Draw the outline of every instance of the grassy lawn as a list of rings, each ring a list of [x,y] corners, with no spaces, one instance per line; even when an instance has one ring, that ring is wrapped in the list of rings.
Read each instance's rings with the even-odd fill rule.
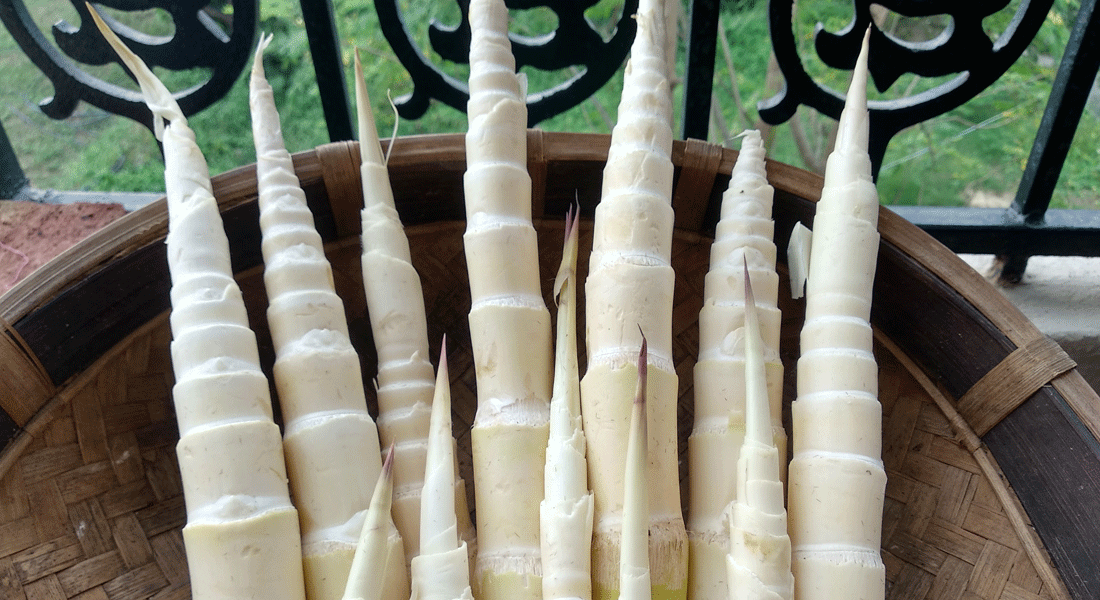
[[[898,135],[890,145],[878,183],[884,204],[962,205],[978,194],[1011,196],[1019,182],[1079,1],[1057,0],[1042,31],[1023,58],[1000,80],[967,105]],[[0,63],[6,76],[0,92],[0,117],[24,170],[36,187],[74,190],[163,191],[163,165],[152,135],[141,126],[82,103],[68,120],[54,121],[42,114],[37,104],[53,94],[52,86],[5,33],[0,33]],[[757,0],[723,1],[721,27],[729,54],[719,45],[714,97],[720,110],[712,121],[710,141],[718,143],[758,122],[755,105],[779,89],[768,78],[769,49],[764,2]],[[291,152],[306,149],[328,141],[297,0],[262,0],[261,29],[276,35],[265,62],[283,120],[284,135]],[[389,136],[395,123],[386,94],[397,97],[412,90],[408,76],[380,34],[372,3],[355,0],[333,0],[350,85],[352,52],[361,49],[380,135]],[[247,105],[247,77],[245,73],[225,99],[190,119],[214,174],[254,161]],[[1092,107],[1083,118],[1054,197],[1055,207],[1100,208],[1100,187],[1096,166],[1100,144],[1100,109]],[[770,157],[806,168],[819,169],[835,123],[803,107],[794,128],[790,123],[773,128]],[[850,0],[800,1],[795,26],[807,70],[835,89],[844,89],[849,75],[815,63],[811,49],[813,26],[820,21],[829,31],[837,31],[850,20]],[[621,86],[621,74],[583,104],[540,125],[548,131],[608,132],[614,120]],[[458,18],[455,2],[402,0],[406,23],[424,48],[430,19],[454,25]],[[421,120],[400,122],[400,135],[465,131],[465,115],[438,103]],[[884,28],[911,39],[931,39],[945,24],[935,19],[913,20],[887,14]],[[513,31],[531,35],[553,31],[556,17],[546,8],[514,12]],[[78,23],[71,5],[59,0],[28,3],[44,33],[60,17]],[[171,25],[164,13],[148,11],[124,16],[127,23],[148,33],[170,33]],[[618,18],[618,0],[604,0],[586,13],[599,29],[609,36]],[[905,76],[877,98],[895,98],[935,86],[942,80]],[[173,90],[200,82],[203,74],[158,72]],[[550,86],[571,74],[528,72],[532,91]],[[1003,30],[1016,6],[1016,2],[984,23],[991,35]],[[127,85],[127,78],[114,65],[89,70],[105,80]],[[451,76],[465,78],[465,66],[449,64],[443,67]]]

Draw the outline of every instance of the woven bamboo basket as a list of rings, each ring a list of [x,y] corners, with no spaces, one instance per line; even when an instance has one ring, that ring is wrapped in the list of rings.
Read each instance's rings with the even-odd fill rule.
[[[1075,370],[1073,362],[976,273],[928,236],[884,208],[879,219],[882,238],[872,317],[876,332],[888,483],[882,544],[889,598],[909,600],[928,598],[1100,598],[1100,401]],[[66,252],[0,299],[0,497],[0,599],[190,599],[181,530],[186,518],[174,445],[178,438],[172,407],[165,204],[161,201],[128,215]],[[468,428],[474,413],[474,382],[466,318],[470,303],[462,244],[464,145],[460,134],[399,138],[389,163],[393,187],[424,285],[432,341],[448,334],[460,468],[471,483]],[[674,145],[676,229],[673,262],[676,272],[674,335],[680,386],[679,425],[682,457],[692,422],[692,368],[698,348],[697,320],[713,229],[736,152],[689,140]],[[377,370],[361,283],[358,211],[361,205],[358,145],[339,142],[295,155],[295,163],[327,248],[366,379]],[[597,202],[609,136],[530,132],[528,149],[546,295],[558,263],[564,211],[576,199],[589,217]],[[274,361],[265,318],[254,167],[243,167],[214,178],[238,276],[267,367]],[[775,188],[776,243],[784,249],[795,221],[810,223],[823,181],[814,174],[771,162],[768,175]],[[803,308],[784,288],[782,354],[786,365],[795,362]],[[591,222],[582,225],[581,274],[591,241]],[[789,375],[784,396],[787,409],[795,391]]]

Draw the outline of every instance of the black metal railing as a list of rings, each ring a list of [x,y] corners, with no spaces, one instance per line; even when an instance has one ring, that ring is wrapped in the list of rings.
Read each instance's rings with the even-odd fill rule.
[[[1030,255],[1100,256],[1100,210],[1049,210],[1050,200],[1100,62],[1096,0],[1083,0],[1016,196],[1010,209],[891,207],[957,252],[998,254],[1002,280],[1019,280]],[[878,89],[885,90],[903,73],[951,78],[935,88],[910,97],[871,102],[872,158],[877,173],[891,138],[904,129],[962,105],[997,80],[1030,45],[1054,0],[1022,0],[1010,26],[993,41],[981,29],[982,20],[1008,3],[921,3],[908,0],[877,0],[876,5],[905,16],[922,18],[929,11],[950,16],[950,26],[932,41],[909,43],[872,28],[871,72]],[[638,0],[626,0],[615,34],[607,41],[590,29],[582,13],[597,0],[507,0],[511,8],[549,7],[558,18],[558,30],[538,38],[512,37],[518,63],[545,70],[573,68],[575,77],[529,98],[531,126],[580,103],[602,86],[621,65],[634,33],[632,14]],[[259,0],[219,0],[209,5],[232,5],[233,25],[228,35],[211,22],[206,12],[180,12],[180,3],[169,0],[146,0],[146,5],[164,8],[175,20],[176,34],[170,38],[153,38],[114,23],[119,32],[149,63],[175,69],[188,60],[211,69],[211,80],[178,95],[185,112],[191,115],[222,96],[242,72],[256,37]],[[24,51],[51,80],[59,93],[42,108],[53,118],[67,117],[80,100],[149,125],[148,111],[134,92],[105,84],[83,73],[79,64],[102,64],[113,59],[96,35],[64,23],[54,26],[54,46],[33,25],[22,0],[0,0],[0,16]],[[760,117],[773,125],[788,120],[801,104],[838,119],[843,96],[813,80],[804,70],[793,35],[792,0],[770,0],[768,11],[772,46],[786,83],[782,93],[761,103]],[[332,0],[300,0],[329,137],[333,141],[353,139],[352,119]],[[720,0],[691,0],[681,137],[707,139],[714,78]],[[414,93],[396,101],[404,119],[422,116],[430,98],[464,111],[466,86],[428,62],[404,23],[397,0],[376,0],[374,4],[386,39],[413,79]],[[854,19],[836,34],[818,27],[814,46],[821,61],[834,68],[851,69],[863,34],[871,22],[872,0],[853,0]],[[433,27],[428,39],[436,55],[463,63],[470,38],[466,18],[456,28]],[[0,193],[27,184],[0,125]],[[456,0],[465,15],[469,0]]]

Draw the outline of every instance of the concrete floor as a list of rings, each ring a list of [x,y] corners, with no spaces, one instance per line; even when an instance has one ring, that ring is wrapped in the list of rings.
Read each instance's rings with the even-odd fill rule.
[[[1014,304],[1043,332],[1059,343],[1078,364],[1078,370],[1094,389],[1100,389],[1100,258],[1070,257],[1031,257],[1022,281],[1016,286],[998,289]],[[962,259],[983,274],[987,273],[993,257],[989,255],[961,255]]]

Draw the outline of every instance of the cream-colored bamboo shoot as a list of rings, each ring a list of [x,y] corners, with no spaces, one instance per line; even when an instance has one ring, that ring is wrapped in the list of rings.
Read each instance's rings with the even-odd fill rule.
[[[580,408],[579,370],[577,353],[576,268],[578,250],[579,211],[567,215],[563,256],[555,282],[558,309],[553,390],[550,406],[549,440],[546,452],[545,493],[540,509],[541,518],[542,580],[544,600],[568,599],[587,600],[591,599],[591,548],[593,513],[593,498],[588,489],[587,466]]]
[[[744,316],[745,434],[737,465],[737,499],[729,507],[730,551],[727,557],[729,600],[792,600],[794,583],[791,567],[791,543],[788,536],[780,453],[774,434],[774,422],[769,394],[761,330],[746,259],[744,268],[745,312]]]
[[[270,300],[267,315],[275,351],[274,379],[285,421],[284,443],[291,490],[301,518],[303,556],[308,600],[338,600],[342,596],[363,521],[382,464],[376,425],[367,410],[358,356],[350,342],[343,303],[335,292],[332,272],[284,142],[271,88],[264,75],[262,55],[269,38],[263,38],[255,55],[250,85],[250,104],[255,145],[265,287]],[[389,550],[398,553],[390,563],[392,571],[385,594],[392,597],[409,593],[401,538],[393,529]]]
[[[646,409],[647,399],[647,346],[644,334],[636,365],[637,379],[636,388],[632,405],[627,448],[624,467],[624,479],[619,598],[623,600],[646,600],[651,598],[651,566],[649,548],[650,518],[649,513],[648,450],[648,429]]]
[[[432,399],[435,387],[433,368],[429,361],[427,324],[421,281],[413,265],[408,241],[395,206],[393,195],[377,132],[359,56],[355,54],[355,85],[360,138],[361,170],[364,204],[361,214],[363,255],[361,260],[366,301],[378,362],[376,389],[379,411],[377,425],[382,446],[395,445],[393,517],[404,542],[407,563],[419,553],[421,489],[423,485]],[[455,496],[460,534],[472,550],[477,544],[468,509],[464,481],[455,479]]]
[[[459,539],[454,491],[455,487],[455,458],[453,453],[454,441],[452,433],[450,386],[446,356],[446,341],[444,337],[440,358],[431,414],[427,456],[421,500],[420,554],[412,559],[412,600],[473,600],[470,583],[469,559],[466,544]]]
[[[508,12],[502,0],[473,0],[468,7],[471,36],[468,117],[464,185],[467,226],[464,241],[472,304],[469,319],[477,388],[477,409],[471,435],[478,537],[477,582],[480,597],[486,600],[519,600],[541,598],[541,566],[539,532],[539,505],[542,500],[552,378],[551,322],[540,288],[536,234],[531,221],[531,181],[526,169],[526,121],[525,86],[517,74],[507,35]]]
[[[695,410],[693,430],[688,440],[689,474],[689,502],[687,524],[690,547],[690,597],[697,600],[724,599],[728,596],[726,557],[730,551],[726,511],[737,495],[737,463],[745,432],[745,349],[740,330],[745,318],[745,267],[748,263],[747,276],[761,299],[757,311],[760,317],[770,412],[776,446],[782,449],[780,465],[785,465],[786,438],[781,421],[783,366],[779,356],[780,312],[777,307],[779,279],[776,270],[776,248],[773,242],[774,223],[772,219],[773,189],[766,180],[764,147],[759,132],[753,130],[743,133],[742,146],[722,200],[721,213],[711,251],[710,268],[704,283],[704,303],[699,315],[700,342],[699,359],[694,369]]]
[[[672,105],[666,57],[665,6],[657,0],[642,0],[637,15],[638,28],[625,74],[622,96],[605,167],[600,204],[596,207],[592,250],[586,287],[587,371],[581,381],[582,418],[587,439],[590,483],[596,501],[593,540],[593,590],[595,598],[612,599],[618,596],[624,472],[623,460],[629,435],[630,407],[620,401],[622,390],[633,389],[637,376],[634,352],[640,343],[639,325],[649,338],[649,396],[647,403],[650,497],[650,560],[653,598],[682,598],[686,596],[688,547],[680,498],[677,444],[677,378],[672,358],[671,327],[674,274],[670,264],[673,221],[671,198],[673,176],[671,115]]]
[[[865,37],[840,122],[836,146],[828,161],[821,199],[817,204],[806,294],[806,319],[801,334],[801,354],[797,366],[797,399],[793,405],[793,452],[789,472],[789,515],[797,598],[801,600],[881,600],[885,593],[885,570],[880,554],[881,532],[886,478],[881,459],[881,406],[877,397],[878,371],[872,349],[872,330],[868,322],[879,239],[877,228],[879,205],[868,156],[867,65],[867,42]]]
[[[97,26],[139,82],[143,96],[153,114],[157,136],[163,142],[169,225],[167,253],[172,283],[171,294],[172,360],[176,381],[173,391],[180,437],[177,449],[187,514],[183,535],[194,600],[261,598],[269,600],[301,600],[305,599],[298,515],[290,500],[279,427],[274,423],[267,379],[260,369],[256,337],[247,325],[247,315],[230,263],[229,246],[210,183],[208,167],[183,114],[169,91],[137,56],[129,51],[89,4],[88,8]]]
[[[784,450],[780,462],[784,466],[787,440],[782,428],[783,365],[779,357],[779,276],[775,270],[774,223],[771,218],[773,191],[764,168],[764,149],[758,130],[742,133],[741,148],[722,199],[722,210],[711,249],[711,264],[703,287],[703,306],[697,319],[700,330],[700,352],[695,367],[695,422],[686,446],[689,463],[689,507],[687,511],[687,535],[691,544],[689,597],[700,600],[727,598],[726,557],[729,552],[729,529],[726,523],[726,507],[737,498],[737,462],[745,430],[745,346],[738,330],[745,321],[745,262],[751,287],[761,295],[759,307],[768,396],[775,445]]]
[[[393,482],[393,447],[391,446],[385,460],[368,509],[353,558],[342,600],[384,600],[383,589],[387,576],[390,532],[391,528],[390,515],[392,504]]]

